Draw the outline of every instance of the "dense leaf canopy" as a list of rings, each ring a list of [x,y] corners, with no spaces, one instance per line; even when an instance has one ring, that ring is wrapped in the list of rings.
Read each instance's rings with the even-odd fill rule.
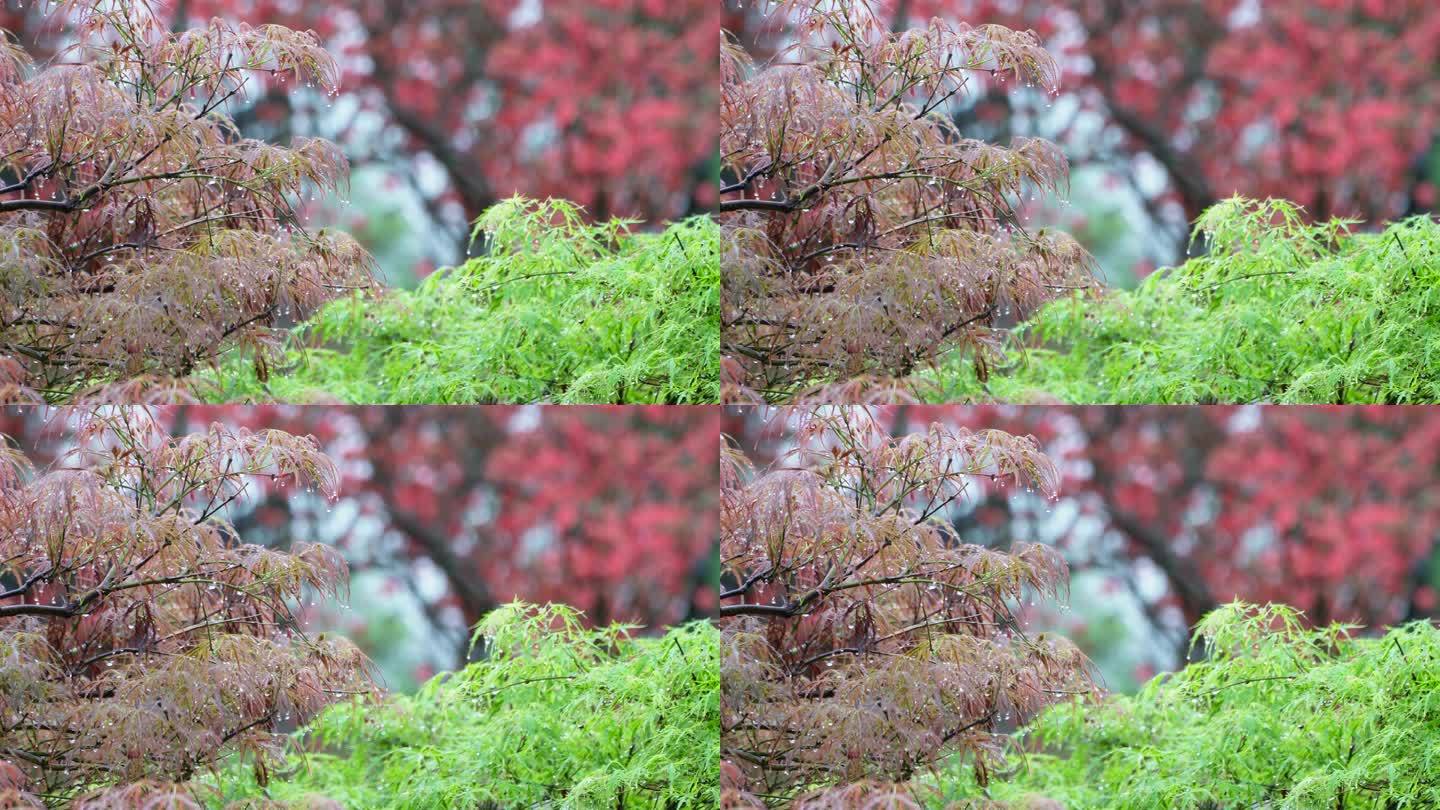
[[[937,17],[924,28],[893,31],[867,2],[788,1],[765,5],[768,23],[799,29],[790,48],[758,64],[739,43],[727,37],[721,46],[721,223],[725,232],[723,333],[728,399],[787,401],[806,389],[867,376],[906,377],[952,347],[972,359],[979,373],[999,359],[997,326],[1059,293],[1091,285],[1089,255],[1064,232],[1024,229],[1015,210],[1023,196],[1064,187],[1069,164],[1058,147],[1041,139],[1017,138],[1005,147],[965,136],[944,113],[952,99],[974,92],[981,77],[1057,91],[1059,67],[1033,34],[993,25],[952,24]]]
[[[1032,29],[1062,67],[1064,91],[1049,109],[1049,98],[993,84],[950,113],[963,126],[991,134],[1038,134],[1063,144],[1078,173],[1106,176],[1111,197],[1140,197],[1144,236],[1158,239],[1155,257],[1163,263],[1181,260],[1187,223],[1212,204],[1232,194],[1285,197],[1303,204],[1320,219],[1346,215],[1381,221],[1435,208],[1440,180],[1440,105],[1440,5],[1426,0],[1109,0],[866,0],[897,30],[937,17],[998,23],[1018,30]],[[745,3],[725,23],[749,38],[764,39],[756,3]],[[1085,212],[1055,212],[1082,229],[1093,224]]]
[[[1064,560],[1049,546],[1017,542],[1006,551],[966,544],[938,515],[955,500],[972,493],[976,479],[1003,479],[1053,495],[1059,472],[1031,440],[992,430],[951,430],[937,424],[924,431],[892,438],[872,414],[857,408],[836,414],[823,410],[800,416],[802,443],[772,468],[758,474],[740,452],[729,452],[722,471],[722,752],[727,808],[779,807],[798,797],[809,807],[859,807],[857,792],[889,790],[884,783],[904,783],[952,752],[971,766],[979,779],[1003,762],[1004,728],[1031,716],[1060,696],[1090,690],[1088,661],[1069,641],[1049,634],[1028,635],[1014,615],[1021,601],[1054,596],[1064,589],[1068,574]]]
[[[257,75],[319,85],[324,93],[335,93],[339,68],[311,35],[277,26],[254,27],[217,20],[200,29],[170,32],[146,3],[67,0],[45,4],[44,11],[75,26],[73,45],[52,59],[32,68],[29,55],[0,30],[0,398],[65,400],[81,388],[142,375],[184,377],[234,347],[247,347],[260,365],[274,354],[278,324],[348,290],[370,286],[370,259],[353,238],[335,231],[307,232],[298,225],[297,201],[344,185],[349,162],[333,144],[297,138],[287,148],[241,137],[226,111],[231,100],[249,92]]]
[[[1155,653],[1152,664],[1166,669],[1184,662],[1192,624],[1226,601],[1281,602],[1299,608],[1315,624],[1343,622],[1377,626],[1439,616],[1435,589],[1440,580],[1440,409],[1379,406],[1313,407],[1264,406],[1018,407],[1006,405],[908,405],[872,409],[873,416],[894,433],[934,421],[954,430],[991,428],[1033,437],[1063,473],[1056,502],[993,485],[977,486],[972,498],[947,513],[967,542],[1006,549],[1017,534],[1053,544],[1063,553],[1082,591],[1103,581],[1104,592],[1092,591],[1092,607],[1106,610],[1125,603],[1142,606],[1129,635]],[[731,409],[725,430],[766,461],[783,451],[794,437]],[[1093,616],[1077,611],[1049,617],[1098,658],[1105,654],[1092,646]],[[1143,682],[1154,670],[1133,673]]]
[[[293,611],[300,599],[335,595],[346,584],[347,564],[333,547],[296,542],[287,552],[244,543],[219,514],[256,476],[315,486],[333,498],[339,473],[312,441],[275,431],[234,430],[217,425],[204,432],[172,439],[148,413],[137,410],[82,415],[75,449],[42,474],[33,473],[26,458],[0,443],[0,806],[25,808],[77,806],[98,808],[139,806],[140,794],[177,795],[175,807],[190,807],[184,783],[230,754],[246,754],[260,771],[278,754],[281,728],[309,717],[339,696],[370,689],[364,657],[346,639],[304,634]]]

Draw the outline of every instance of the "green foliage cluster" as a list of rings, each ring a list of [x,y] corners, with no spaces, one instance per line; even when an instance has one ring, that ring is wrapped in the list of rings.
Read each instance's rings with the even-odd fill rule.
[[[1015,341],[1029,348],[1010,354],[1017,360],[982,385],[965,357],[950,357],[931,375],[943,399],[1058,400],[1079,403],[1225,403],[1267,401],[1287,403],[1440,403],[1440,223],[1422,216],[1393,224],[1382,233],[1353,233],[1350,220],[1308,223],[1297,206],[1277,199],[1260,202],[1236,197],[1209,208],[1196,223],[1194,238],[1208,247],[1208,254],[1150,276],[1135,291],[1114,291],[1099,300],[1080,294],[1048,303],[1017,331]]]
[[[1387,810],[1440,807],[1440,629],[1423,621],[1392,629],[1382,638],[1356,638],[1344,624],[1312,630],[1291,607],[1232,603],[1208,614],[1195,633],[1209,655],[1172,676],[1155,678],[1134,696],[1114,696],[1099,705],[1078,700],[1050,708],[1021,735],[1022,745],[1038,748],[1011,781],[991,783],[988,794],[1012,807],[1043,806],[1041,796],[1074,810],[1117,810],[1265,808],[1272,810]],[[968,767],[958,762],[942,772],[940,795],[948,799],[981,795]]]
[[[321,795],[349,808],[425,810],[432,808],[651,808],[673,810],[716,807],[719,799],[719,632],[709,623],[699,622],[670,630],[663,638],[631,638],[626,625],[587,629],[573,608],[515,603],[488,613],[475,630],[474,643],[483,645],[484,659],[456,673],[435,677],[412,696],[395,696],[380,704],[358,701],[331,707],[296,737],[305,748],[323,750],[294,754],[293,767],[262,788],[238,765],[222,774],[220,789],[224,802],[269,799],[299,807]]]
[[[529,402],[596,403],[710,403],[719,398],[719,226],[704,216],[673,224],[661,233],[632,233],[630,220],[589,223],[574,204],[553,200],[541,202],[515,197],[491,207],[475,222],[474,238],[484,240],[485,254],[430,276],[414,291],[393,290],[378,298],[359,294],[330,303],[293,332],[287,366],[261,376],[244,356],[234,356],[222,367],[208,396],[221,400],[342,401],[373,404]]]

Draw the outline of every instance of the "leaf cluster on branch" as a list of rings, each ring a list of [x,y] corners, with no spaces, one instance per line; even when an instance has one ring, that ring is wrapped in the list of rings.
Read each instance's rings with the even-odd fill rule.
[[[338,148],[321,140],[296,139],[288,148],[242,138],[224,111],[258,73],[315,84],[334,94],[338,68],[313,35],[273,25],[254,27],[214,20],[207,27],[175,33],[165,27],[148,0],[65,0],[45,6],[50,18],[73,25],[74,42],[45,65],[32,66],[25,52],[0,31],[0,397],[63,400],[93,385],[148,375],[182,378],[236,346],[251,348],[259,374],[275,354],[276,325],[348,290],[370,286],[370,258],[352,238],[333,231],[307,232],[298,224],[294,202],[343,185],[348,163]]]
[[[909,794],[906,782],[952,753],[967,762],[981,782],[1004,761],[1004,731],[1064,695],[1091,692],[1088,661],[1063,638],[1027,634],[1014,615],[1019,601],[1061,595],[1068,575],[1064,559],[1051,548],[1017,542],[1005,551],[965,544],[937,515],[976,488],[976,478],[1004,479],[1053,496],[1059,473],[1031,439],[994,431],[951,430],[935,424],[924,432],[892,437],[866,409],[818,409],[798,414],[798,444],[765,471],[757,471],[737,448],[728,449],[722,469],[722,779],[727,807],[746,808],[796,801],[807,807],[849,807],[861,792]]]
[[[191,796],[185,783],[233,752],[250,755],[261,778],[279,750],[276,730],[308,718],[341,695],[370,692],[365,658],[343,638],[305,635],[291,610],[301,599],[335,595],[345,587],[347,567],[337,550],[297,542],[285,551],[244,544],[219,514],[258,477],[305,484],[333,497],[338,472],[311,440],[274,431],[233,430],[215,424],[205,432],[174,438],[144,409],[115,409],[78,414],[74,447],[44,472],[36,472],[18,450],[0,447],[0,774],[0,803],[7,807],[125,806],[123,795],[150,793]]]
[[[1032,84],[1056,93],[1059,69],[1033,34],[991,25],[973,27],[934,20],[925,28],[892,33],[866,0],[788,0],[768,6],[771,18],[794,28],[794,42],[762,66],[728,35],[721,42],[721,224],[724,229],[722,339],[729,400],[786,400],[808,388],[868,375],[903,377],[928,366],[947,348],[963,351],[980,374],[1000,359],[998,329],[1011,314],[1024,314],[1062,291],[1091,287],[1090,259],[1078,243],[1060,232],[1029,232],[1018,222],[1014,201],[1023,196],[1064,186],[1068,163],[1058,147],[1038,139],[1017,139],[1007,148],[964,137],[945,113],[952,100],[973,92],[982,80]]]

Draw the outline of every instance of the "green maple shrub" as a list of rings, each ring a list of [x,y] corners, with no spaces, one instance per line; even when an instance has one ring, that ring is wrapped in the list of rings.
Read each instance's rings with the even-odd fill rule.
[[[1044,305],[1016,334],[1015,342],[1027,347],[1019,358],[982,385],[964,357],[951,357],[933,377],[944,399],[1058,400],[1081,403],[1194,403],[1271,401],[1289,403],[1426,403],[1440,401],[1440,224],[1422,216],[1393,224],[1381,233],[1353,233],[1347,220],[1308,223],[1299,207],[1282,201],[1232,198],[1207,209],[1194,231],[1210,247],[1207,255],[1149,276],[1136,291],[1114,291],[1101,300],[1079,294]]]
[[[1170,676],[1156,677],[1135,696],[1113,696],[1102,704],[1074,701],[1051,707],[1019,736],[1023,746],[1036,749],[1011,781],[993,781],[988,794],[1007,807],[1055,806],[1117,810],[1257,808],[1276,810],[1383,810],[1440,806],[1440,629],[1423,621],[1395,628],[1382,637],[1355,638],[1346,624],[1311,629],[1294,608],[1233,603],[1208,614],[1197,627],[1196,638],[1209,655]],[[963,762],[942,771],[936,804],[979,792]]]
[[[625,625],[589,630],[572,608],[515,603],[489,613],[476,628],[474,641],[485,649],[485,658],[459,672],[434,678],[412,696],[396,696],[381,704],[357,701],[332,707],[301,733],[307,747],[323,749],[295,755],[291,768],[262,788],[238,765],[222,775],[220,791],[228,801],[267,798],[294,805],[320,796],[355,808],[715,808],[719,800],[719,633],[704,621],[673,629],[661,638],[631,638]]]
[[[586,222],[577,206],[562,201],[513,198],[489,208],[476,222],[474,233],[488,248],[484,255],[429,276],[414,292],[396,290],[378,299],[359,295],[332,302],[294,332],[288,364],[276,372],[258,375],[244,358],[237,358],[218,376],[212,396],[219,399],[305,401],[332,399],[361,403],[615,402],[698,403],[719,401],[719,227],[704,216],[673,224],[661,233],[631,232],[632,221]]]

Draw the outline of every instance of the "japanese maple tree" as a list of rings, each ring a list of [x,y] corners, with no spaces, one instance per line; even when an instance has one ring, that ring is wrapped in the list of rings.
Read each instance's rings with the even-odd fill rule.
[[[230,518],[246,541],[282,549],[296,537],[333,544],[383,593],[416,600],[441,645],[450,640],[458,652],[468,647],[469,628],[491,609],[512,599],[571,604],[599,625],[625,621],[653,628],[715,614],[717,585],[719,412],[715,407],[414,407],[190,406],[153,407],[154,418],[177,436],[212,422],[253,431],[276,430],[313,437],[339,470],[341,492],[334,504],[306,490],[260,478],[255,496],[233,506]],[[70,437],[44,430],[49,412],[0,410],[0,432],[9,431],[39,464],[66,452]],[[411,591],[420,576],[427,587]]]
[[[431,680],[416,695],[396,695],[380,706],[352,701],[331,707],[305,729],[317,752],[297,745],[286,768],[277,768],[268,786],[237,767],[226,770],[217,781],[221,798],[237,800],[228,807],[251,808],[261,797],[306,810],[330,810],[314,803],[317,792],[336,801],[334,808],[605,808],[609,810],[714,810],[718,799],[719,634],[709,621],[697,621],[652,637],[637,637],[631,625],[593,627],[577,611],[561,604],[533,605],[515,602],[490,611],[476,626],[472,638],[487,654],[460,670]]]
[[[299,199],[343,184],[348,162],[336,147],[321,140],[295,139],[287,148],[239,137],[225,111],[230,100],[244,96],[256,74],[318,85],[324,92],[335,93],[339,69],[313,35],[271,25],[257,27],[215,19],[203,28],[172,33],[147,0],[65,0],[43,6],[53,20],[69,22],[74,42],[37,67],[7,36],[0,36],[0,387],[5,398],[66,399],[87,386],[146,375],[181,378],[235,346],[252,348],[261,371],[276,349],[276,325],[341,293],[370,283],[369,258],[353,239],[341,233],[300,229],[294,207]]]
[[[1026,230],[1015,214],[1021,197],[1064,186],[1068,164],[1061,150],[1044,140],[1019,138],[1006,148],[965,137],[944,114],[951,100],[975,89],[981,78],[1057,91],[1060,69],[1033,33],[933,20],[924,28],[894,32],[867,0],[789,0],[768,5],[766,19],[795,26],[794,42],[760,65],[728,34],[721,44],[721,154],[724,173],[720,209],[728,250],[723,256],[722,352],[729,398],[784,400],[811,386],[870,376],[903,378],[952,348],[966,351],[981,375],[998,357],[997,330],[1011,314],[1022,314],[1061,291],[1090,286],[1090,259],[1074,240],[1059,232]]]
[[[333,498],[338,471],[312,440],[269,430],[254,432],[214,425],[205,431],[175,438],[145,409],[118,409],[77,414],[72,448],[47,469],[36,472],[25,456],[6,444],[0,453],[0,680],[0,802],[9,807],[75,807],[198,806],[192,790],[183,784],[231,753],[251,758],[260,775],[279,752],[280,730],[305,719],[341,696],[370,690],[365,658],[343,638],[305,635],[291,611],[301,597],[332,596],[345,587],[346,565],[336,549],[298,543],[282,551],[244,543],[221,515],[258,478],[312,486]]]
[[[392,290],[382,297],[359,294],[327,304],[292,334],[287,364],[274,366],[263,380],[244,355],[234,355],[213,377],[214,386],[194,385],[212,400],[297,402],[335,400],[365,404],[463,404],[557,402],[570,404],[713,403],[719,399],[719,227],[707,216],[674,223],[659,232],[634,231],[631,220],[592,223],[580,208],[564,201],[512,198],[489,208],[475,224],[476,242],[486,245],[484,255],[428,276],[415,291]]]
[[[1004,551],[965,543],[938,515],[984,480],[1003,480],[1053,496],[1060,474],[1033,439],[993,430],[954,430],[938,425],[894,438],[882,420],[863,408],[798,413],[797,444],[768,469],[756,470],[738,448],[727,448],[722,469],[722,784],[729,807],[757,807],[799,798],[797,807],[862,807],[861,799],[905,803],[906,781],[948,755],[965,759],[981,781],[1003,760],[1002,733],[1065,694],[1088,694],[1092,689],[1086,658],[1064,638],[1025,633],[1014,614],[1021,600],[1058,596],[1065,588],[1067,565],[1055,549],[1017,541]]]
[[[1160,646],[1151,663],[1168,667],[1185,661],[1191,630],[1203,615],[1231,599],[1292,604],[1318,625],[1340,621],[1375,627],[1440,616],[1440,502],[1434,482],[1440,477],[1440,414],[1429,408],[1362,406],[1317,408],[1241,407],[905,406],[870,409],[875,419],[896,435],[932,421],[954,429],[994,428],[1034,437],[1063,473],[1062,497],[1053,502],[1033,494],[989,487],[947,512],[949,523],[972,543],[1004,549],[1017,532],[1029,532],[1062,550],[1074,576],[1084,576],[1106,600],[1136,607],[1136,618],[1174,646]],[[794,430],[733,412],[724,427],[766,464],[794,443]],[[1047,611],[1042,603],[1031,609],[1080,638],[1086,631],[1082,616]]]

